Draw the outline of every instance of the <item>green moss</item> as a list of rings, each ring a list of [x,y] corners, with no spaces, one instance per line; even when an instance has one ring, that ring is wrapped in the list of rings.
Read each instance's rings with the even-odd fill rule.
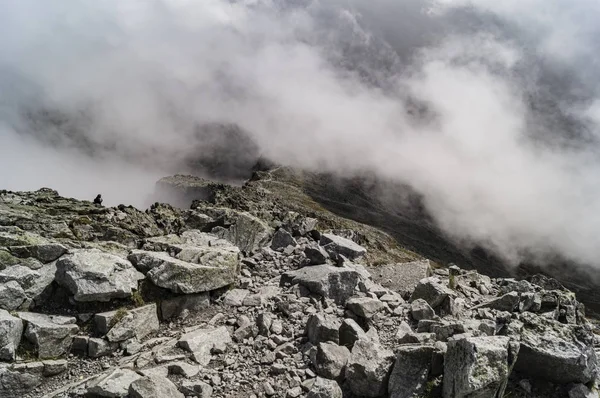
[[[127,314],[128,312],[126,308],[120,307],[122,308],[117,309],[115,314],[111,320],[109,325],[110,327],[111,328],[121,321]]]
[[[146,304],[145,301],[142,296],[141,292],[138,290],[133,292],[131,298],[135,306],[136,307],[140,307],[145,305]]]
[[[21,261],[19,259],[13,256],[8,252],[4,250],[0,250],[0,269],[3,269],[9,266],[12,266],[17,264]]]

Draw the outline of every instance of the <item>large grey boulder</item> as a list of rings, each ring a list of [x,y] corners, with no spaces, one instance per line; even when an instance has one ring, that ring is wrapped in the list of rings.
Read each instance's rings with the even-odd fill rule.
[[[158,331],[159,327],[159,323],[156,304],[153,303],[139,308],[128,310],[118,310],[105,313],[96,314],[95,319],[96,327],[100,333],[106,333],[106,338],[111,342],[118,342],[127,340],[134,337],[141,340],[151,333]]]
[[[414,320],[418,321],[423,320],[429,320],[435,317],[435,313],[429,304],[425,300],[421,299],[415,299],[411,304],[411,314]]]
[[[376,271],[373,275],[373,280],[389,290],[399,293],[405,298],[413,292],[419,281],[430,276],[432,272],[429,260],[391,264],[378,266]]]
[[[317,377],[314,383],[307,394],[307,398],[342,398],[343,394],[342,390],[336,381],[325,379],[326,378]]]
[[[340,321],[334,316],[320,313],[311,315],[308,320],[306,325],[305,332],[310,342],[315,345],[321,342],[331,341],[338,345],[339,341],[339,335]]]
[[[142,250],[133,250],[127,258],[156,285],[170,290],[176,293],[190,294],[210,291],[233,284],[236,280],[239,269],[239,249],[231,244],[215,237],[211,241],[210,235],[205,234],[194,243],[203,246],[194,246],[189,243],[181,245],[173,244],[167,245],[171,253]]]
[[[178,346],[191,353],[194,360],[201,365],[206,366],[210,361],[212,352],[225,352],[228,344],[233,343],[229,332],[226,327],[218,327],[220,328],[206,329],[198,329],[183,335],[178,342]]]
[[[30,343],[34,344],[38,357],[42,359],[59,357],[69,353],[74,336],[78,333],[79,328],[76,324],[76,318],[41,314],[28,312],[20,312],[16,315],[26,323],[26,327],[24,336]]]
[[[43,378],[41,369],[37,370],[32,370],[25,366],[21,366],[16,369],[12,369],[8,366],[4,365],[0,367],[0,398],[9,398],[24,397],[42,384]]]
[[[43,243],[25,246],[16,246],[10,247],[11,254],[20,258],[27,258],[32,257],[43,263],[49,263],[55,261],[67,252],[67,248],[60,244],[47,242],[49,243]]]
[[[428,277],[430,278],[425,278],[419,281],[410,298],[411,303],[418,299],[423,299],[434,309],[438,308],[449,297],[453,297],[457,294],[450,289],[437,277]]]
[[[349,318],[345,318],[339,328],[339,344],[344,346],[351,350],[354,346],[355,343],[359,340],[370,340],[370,338],[367,334],[357,322]]]
[[[72,255],[65,256],[57,261],[56,282],[67,289],[73,294],[76,301],[85,302],[94,301],[107,302],[114,298],[125,298],[130,297],[133,291],[138,289],[138,281],[144,279],[144,275],[135,269],[130,262],[119,257],[96,249],[76,250]]]
[[[519,306],[520,298],[519,293],[515,292],[510,292],[498,297],[493,299],[487,302],[477,306],[473,307],[473,309],[484,308],[490,308],[502,311],[514,312]]]
[[[321,234],[320,243],[331,256],[334,257],[341,255],[351,260],[355,260],[365,255],[367,251],[365,248],[348,239],[332,234]]]
[[[168,379],[164,377],[154,376],[146,377],[133,381],[129,387],[129,398],[184,398],[184,395],[178,391],[177,387]]]
[[[298,246],[296,241],[289,232],[282,228],[281,228],[274,233],[270,248],[274,250],[280,251],[290,246]]]
[[[56,262],[46,264],[37,263],[27,266],[20,264],[14,265],[0,271],[0,281],[2,293],[0,293],[0,297],[2,297],[2,303],[0,303],[0,308],[8,310],[18,309],[25,310],[30,308],[54,280],[56,271]]]
[[[415,345],[413,346],[405,346],[399,347],[396,351],[396,359],[389,379],[388,388],[389,398],[417,398],[423,396],[431,369],[434,347],[430,345]]]
[[[305,267],[295,271],[286,272],[281,278],[281,285],[290,284],[294,285],[297,284],[303,286],[313,293],[332,299],[338,304],[345,304],[346,301],[355,294],[356,288],[360,279],[359,273],[355,270],[344,267],[338,267],[327,265],[316,265],[318,266]]]
[[[574,383],[588,383],[596,377],[598,364],[593,345],[594,337],[591,331],[582,326],[574,325],[567,325],[529,313],[522,313],[521,320],[524,324],[521,334],[521,345],[518,359],[515,368],[522,373],[531,377],[542,379],[561,384]]]
[[[358,340],[354,345],[350,357],[346,366],[345,374],[346,382],[351,392],[357,396],[370,397],[377,397],[384,396],[387,392],[389,377],[394,360],[394,355],[392,351],[383,348],[379,344],[364,340]]]
[[[377,299],[369,297],[357,297],[349,299],[346,303],[346,308],[361,318],[370,319],[376,314],[384,309],[385,306],[384,303]]]
[[[16,354],[16,350],[20,343],[23,330],[23,324],[22,320],[9,314],[6,310],[0,310],[0,360],[7,361],[14,361]]]
[[[328,379],[338,379],[344,375],[344,370],[350,356],[350,351],[346,347],[331,343],[318,343],[314,360],[314,364],[317,374]]]
[[[87,393],[92,396],[98,397],[115,398],[120,398],[127,397],[129,393],[129,388],[132,383],[142,378],[139,374],[131,370],[125,369],[117,369],[103,377],[101,377],[97,380],[88,388]]]
[[[518,345],[511,343],[509,338],[504,336],[485,337],[476,337],[453,340],[448,343],[444,366],[444,373],[443,394],[444,398],[491,397],[503,397],[507,381],[518,352]]]

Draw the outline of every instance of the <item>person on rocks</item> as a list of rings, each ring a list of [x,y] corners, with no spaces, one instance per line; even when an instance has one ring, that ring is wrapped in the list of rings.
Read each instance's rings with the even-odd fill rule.
[[[103,201],[102,196],[101,198],[101,194],[98,194],[94,200],[93,202],[96,206],[97,205],[101,206]]]

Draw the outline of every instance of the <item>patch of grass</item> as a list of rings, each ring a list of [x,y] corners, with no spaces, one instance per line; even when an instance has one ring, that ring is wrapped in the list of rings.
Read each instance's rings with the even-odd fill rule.
[[[109,326],[112,328],[126,316],[128,312],[126,308],[122,307],[118,309],[117,309],[115,314],[113,318],[111,319],[110,324]]]
[[[133,292],[131,298],[136,308],[137,307],[141,307],[145,305],[146,303],[140,291],[138,290],[137,290]]]

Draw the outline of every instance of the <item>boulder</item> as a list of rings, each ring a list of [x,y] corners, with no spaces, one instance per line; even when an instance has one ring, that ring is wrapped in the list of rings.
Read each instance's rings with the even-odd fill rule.
[[[225,305],[238,307],[243,305],[244,300],[250,292],[244,289],[232,289],[226,293],[222,303]]]
[[[318,266],[305,267],[295,271],[290,271],[283,274],[281,280],[281,285],[290,284],[294,285],[298,284],[306,288],[311,292],[333,300],[338,304],[344,304],[348,299],[354,295],[360,276],[358,272],[352,269],[344,267],[338,267],[327,265],[316,265]]]
[[[20,308],[27,299],[27,297],[24,291],[20,285],[15,280],[10,280],[0,285],[0,309],[5,310],[12,311]]]
[[[413,346],[403,346],[398,348],[396,352],[396,359],[391,374],[389,378],[388,389],[389,398],[413,398],[423,396],[425,391],[428,378],[430,373],[434,351],[434,347],[430,345],[415,345]]]
[[[340,323],[338,319],[334,316],[323,314],[312,314],[309,318],[306,325],[305,333],[308,337],[308,340],[313,344],[317,344],[321,342],[327,342],[329,341],[338,344],[339,342],[339,333]]]
[[[205,366],[209,364],[212,352],[224,352],[232,341],[230,334],[226,327],[218,327],[220,328],[206,329],[200,329],[184,334],[178,342],[178,346],[191,353],[194,360],[201,365]]]
[[[414,344],[420,342],[419,337],[412,329],[409,324],[404,321],[402,321],[399,327],[395,337],[398,344]]]
[[[425,300],[421,299],[415,299],[411,304],[411,314],[413,318],[418,321],[423,320],[429,320],[435,317],[435,313],[429,304]]]
[[[277,251],[281,251],[289,246],[298,246],[296,241],[289,232],[282,228],[280,228],[274,233],[270,248]]]
[[[104,339],[98,338],[89,338],[87,342],[87,353],[90,358],[98,358],[104,356],[110,355],[118,349],[118,344],[109,342]]]
[[[317,377],[309,391],[306,398],[342,398],[343,396],[342,390],[337,382],[323,378]]]
[[[569,389],[568,394],[568,398],[598,398],[598,393],[599,392],[590,390],[586,385],[582,384],[576,384]]]
[[[95,317],[97,324],[114,324],[106,334],[106,338],[111,342],[118,342],[127,340],[134,337],[139,341],[151,333],[158,331],[160,325],[158,320],[156,304],[153,303],[139,308],[125,311],[121,310],[113,311],[108,313],[96,314]],[[109,319],[108,323],[105,319]]]
[[[529,313],[523,313],[521,319],[523,326],[521,333],[520,350],[515,369],[530,377],[547,380],[554,383],[564,384],[571,383],[588,383],[597,376],[597,358],[593,346],[594,338],[592,332],[583,326],[575,325],[567,325]]]
[[[55,261],[67,252],[67,248],[60,244],[54,243],[41,243],[41,244],[22,246],[16,246],[10,247],[11,254],[20,258],[27,258],[32,257],[43,263],[49,263]]]
[[[518,346],[510,342],[510,338],[503,336],[463,338],[459,340],[452,340],[448,343],[444,366],[444,373],[443,394],[444,398],[491,397],[502,397],[504,393],[508,379],[518,352]]]
[[[181,383],[180,390],[183,393],[187,396],[192,396],[202,398],[211,398],[213,393],[213,388],[208,384],[204,382],[200,381],[190,381],[186,380]]]
[[[70,351],[73,338],[79,331],[75,318],[49,315],[27,312],[18,312],[18,317],[24,321],[26,325],[24,336],[31,343],[35,346],[38,357],[42,359],[59,357],[69,353]]]
[[[0,366],[0,398],[9,398],[24,397],[26,396],[43,383],[42,371],[32,371],[24,367],[19,367],[16,369],[11,369],[7,366]]]
[[[368,297],[358,297],[349,299],[346,303],[346,308],[361,318],[370,319],[376,314],[382,310],[385,306],[380,300]]]
[[[351,392],[357,396],[370,397],[378,397],[386,395],[388,386],[389,376],[394,360],[394,355],[392,351],[383,348],[379,344],[364,340],[358,340],[354,345],[350,357],[346,366],[345,374],[346,382]]]
[[[184,395],[178,391],[177,387],[167,378],[155,376],[153,377],[145,377],[133,381],[129,387],[129,398],[184,398]]]
[[[434,309],[440,307],[448,297],[453,297],[457,294],[446,286],[445,286],[439,278],[435,277],[421,279],[415,288],[410,298],[411,303],[418,299],[423,299]]]
[[[128,396],[129,392],[129,388],[132,383],[142,378],[139,374],[131,370],[125,369],[117,369],[107,375],[96,380],[87,390],[87,394],[97,397],[116,398],[123,398]]]
[[[344,375],[344,370],[350,356],[350,351],[346,347],[331,343],[318,343],[314,360],[314,364],[316,372],[319,376],[329,379],[338,379]]]
[[[46,360],[42,362],[44,367],[43,368],[43,376],[50,377],[63,373],[68,370],[68,361],[64,359],[60,359],[58,360]]]
[[[431,276],[432,272],[429,260],[391,264],[378,266],[376,271],[373,276],[373,280],[389,290],[399,293],[405,298],[413,292],[420,280]]]
[[[30,265],[36,267],[33,269],[29,266],[21,265],[14,265],[0,271],[0,282],[6,286],[13,286],[12,291],[14,291],[13,295],[15,304],[9,305],[13,308],[17,301],[21,301],[22,291],[26,298],[17,308],[25,310],[30,308],[33,303],[37,301],[45,290],[51,285],[55,278],[56,268],[56,262],[47,264],[42,264]],[[16,287],[13,282],[19,283],[20,288]]]
[[[501,311],[513,312],[517,309],[519,305],[520,299],[519,293],[515,292],[510,292],[499,297],[493,299],[487,302],[474,307],[472,309],[484,308],[488,308],[495,309]]]
[[[359,340],[370,340],[370,338],[358,323],[352,319],[348,318],[344,319],[339,329],[339,344],[344,346],[351,350],[354,346],[355,343]]]
[[[23,324],[22,320],[9,314],[6,310],[0,310],[0,360],[5,361],[14,361],[16,356],[16,351],[20,343],[23,330]]]
[[[73,294],[76,301],[84,302],[95,301],[107,302],[114,298],[129,298],[133,291],[138,289],[138,281],[144,279],[144,275],[136,270],[131,263],[117,256],[94,249],[76,250],[73,254],[64,257],[57,261],[56,282],[67,289]]]
[[[141,250],[133,250],[128,258],[138,269],[145,273],[148,278],[157,286],[165,288],[177,293],[191,294],[211,291],[235,283],[239,267],[239,250],[234,246],[209,246],[199,247],[191,246],[177,247],[179,251],[174,258],[167,252],[153,252]]]
[[[304,254],[308,261],[308,265],[318,265],[325,264],[330,256],[321,246],[315,245],[313,246],[306,246],[304,250]]]
[[[367,251],[365,248],[348,239],[332,234],[321,234],[320,243],[331,256],[334,257],[341,255],[351,260],[355,260],[365,255]]]

